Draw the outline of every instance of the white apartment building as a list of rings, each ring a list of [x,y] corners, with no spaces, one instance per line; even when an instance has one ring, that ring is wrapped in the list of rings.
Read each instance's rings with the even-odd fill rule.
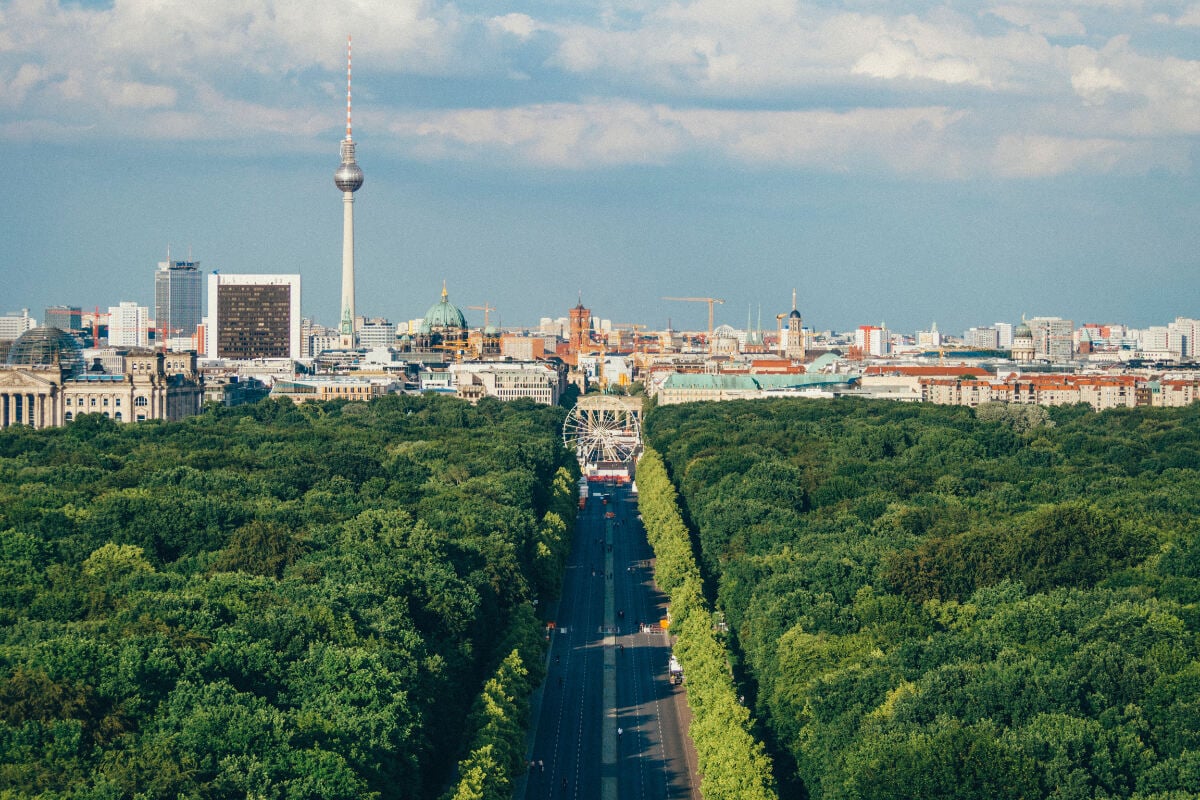
[[[991,327],[997,331],[998,341],[998,348],[1002,350],[1010,350],[1012,347],[1014,328],[1015,327],[1012,323],[1002,322],[994,322]]]
[[[149,336],[150,322],[148,306],[139,306],[135,301],[121,301],[118,306],[108,308],[108,345],[115,347],[139,347],[146,348],[150,346]]]
[[[359,346],[365,348],[388,347],[394,347],[396,343],[396,325],[385,319],[372,319],[361,322],[358,331]]]
[[[1173,322],[1166,326],[1180,335],[1181,339],[1181,354],[1183,358],[1190,359],[1200,358],[1200,320],[1189,318],[1179,317]]]
[[[36,320],[30,317],[28,309],[23,309],[19,312],[10,312],[0,317],[0,340],[14,341],[23,333],[36,327]]]
[[[1184,353],[1184,337],[1181,327],[1167,326],[1151,326],[1143,331],[1140,337],[1140,344],[1139,348],[1144,358],[1164,360],[1176,360],[1182,358]]]

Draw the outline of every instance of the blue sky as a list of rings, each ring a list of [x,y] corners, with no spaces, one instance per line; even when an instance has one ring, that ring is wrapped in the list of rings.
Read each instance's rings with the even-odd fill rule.
[[[112,3],[0,0],[0,165],[10,181],[0,200],[0,311],[61,303],[108,306],[125,299],[151,303],[154,265],[171,250],[226,272],[300,272],[305,313],[332,325],[340,293],[341,201],[332,181],[344,128],[345,38],[354,35],[354,134],[366,185],[355,195],[358,311],[400,320],[422,315],[446,283],[460,306],[492,304],[506,326],[564,314],[579,292],[597,315],[618,321],[703,328],[705,306],[663,302],[662,295],[721,296],[718,321],[744,326],[749,309],[770,328],[796,286],[806,323],[819,330],[882,322],[899,331],[938,325],[947,332],[1029,314],[1145,326],[1200,312],[1200,1],[1004,0],[977,3],[859,0],[834,4],[778,0],[465,2],[268,0],[118,0]]]

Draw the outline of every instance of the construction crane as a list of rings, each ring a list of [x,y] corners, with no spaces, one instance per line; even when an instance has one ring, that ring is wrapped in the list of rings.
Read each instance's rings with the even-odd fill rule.
[[[663,300],[671,301],[694,302],[704,302],[708,304],[708,329],[707,331],[709,346],[712,347],[712,335],[714,324],[714,304],[724,304],[724,299],[705,297],[662,297]]]
[[[495,311],[497,309],[491,306],[486,302],[482,305],[474,305],[466,307],[470,310],[480,310],[484,311],[484,328],[489,327],[489,315],[491,311]]]

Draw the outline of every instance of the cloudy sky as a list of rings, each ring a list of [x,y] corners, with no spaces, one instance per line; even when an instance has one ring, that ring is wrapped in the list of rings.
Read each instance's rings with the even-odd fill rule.
[[[152,304],[153,269],[168,252],[226,272],[300,272],[305,313],[333,325],[340,293],[341,201],[332,179],[344,126],[346,36],[354,43],[354,135],[366,184],[356,195],[358,311],[402,320],[421,315],[445,282],[460,306],[491,304],[506,326],[564,314],[577,298],[612,321],[703,328],[706,306],[662,301],[664,294],[721,297],[717,320],[743,327],[749,314],[770,328],[796,289],[807,325],[836,331],[869,322],[912,331],[936,321],[944,331],[1036,314],[1143,326],[1200,314],[1200,8],[1198,0],[1000,0],[996,2],[717,0],[532,0],[510,3],[427,0],[118,0],[110,3],[0,0],[0,166],[8,180],[0,200],[0,311],[61,303],[108,306],[127,299]]]

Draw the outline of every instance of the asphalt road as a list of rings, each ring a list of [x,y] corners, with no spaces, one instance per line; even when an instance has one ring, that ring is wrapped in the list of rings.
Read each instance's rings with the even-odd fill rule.
[[[687,712],[682,686],[673,686],[668,677],[669,638],[658,622],[666,616],[666,599],[653,585],[651,551],[637,516],[636,501],[628,487],[597,486],[578,519],[573,553],[569,562],[551,640],[548,675],[541,693],[529,757],[534,763],[525,779],[525,800],[681,800],[694,796],[695,755],[685,735]],[[607,504],[594,496],[597,491],[608,495]]]

